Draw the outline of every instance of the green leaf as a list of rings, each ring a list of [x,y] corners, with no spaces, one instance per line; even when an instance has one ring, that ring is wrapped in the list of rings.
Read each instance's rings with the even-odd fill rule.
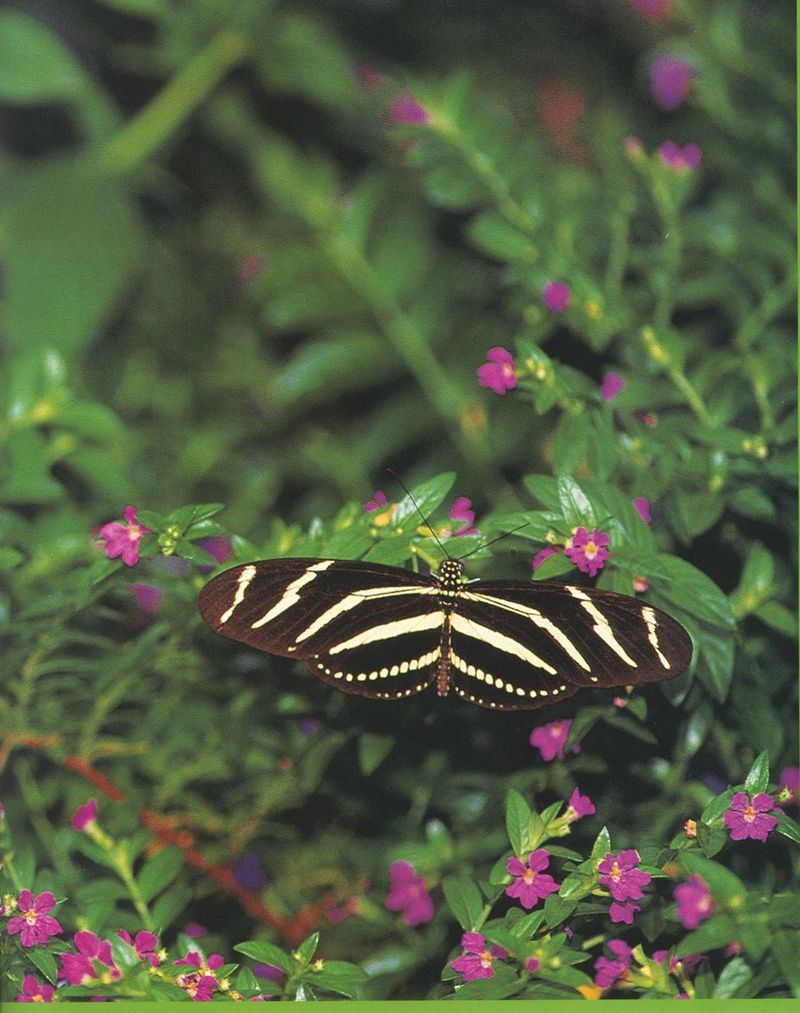
[[[0,12],[0,65],[4,69],[0,79],[0,99],[9,103],[42,103],[77,100],[81,98],[91,86],[81,66],[68,47],[39,21],[18,11],[8,10]]]
[[[25,950],[25,954],[28,958],[51,984],[55,985],[57,980],[58,968],[56,961],[52,954],[44,946],[35,946]]]
[[[181,883],[176,883],[161,894],[152,906],[151,911],[153,922],[161,932],[170,925],[185,909],[192,897],[191,889]]]
[[[800,844],[800,825],[790,817],[784,813],[778,813],[777,816],[778,823],[776,828],[777,832],[795,842]]]
[[[472,980],[457,988],[455,996],[456,1000],[480,1000],[503,999],[515,994],[522,988],[522,983],[513,969],[506,965],[495,963],[494,968],[495,973],[493,978]]]
[[[751,519],[765,521],[774,519],[776,511],[774,503],[764,492],[752,486],[746,486],[735,491],[728,501],[728,507],[737,513]]]
[[[413,527],[417,526],[416,522],[423,523],[423,517],[429,522],[434,512],[442,503],[450,491],[456,479],[455,472],[446,472],[419,484],[398,503],[392,519],[393,527],[399,527],[411,520]]]
[[[723,828],[712,828],[703,822],[698,822],[697,827],[697,841],[703,853],[706,857],[711,858],[721,850],[725,845],[728,839],[728,834]]]
[[[282,949],[270,943],[256,940],[258,941],[247,941],[233,946],[234,950],[248,957],[258,963],[270,964],[288,972],[291,967],[291,959]]]
[[[474,217],[469,224],[468,231],[469,238],[479,249],[500,260],[514,260],[529,261],[536,257],[536,248],[529,236],[519,230],[495,212],[485,212]]]
[[[383,538],[368,551],[366,561],[398,566],[406,562],[411,556],[408,539],[404,536],[391,536]]]
[[[514,789],[509,789],[506,798],[506,827],[509,840],[516,856],[520,858],[531,848],[530,826],[531,820],[531,810],[524,798]]]
[[[579,902],[570,898],[562,897],[555,893],[552,893],[546,898],[544,906],[545,917],[548,925],[553,928],[565,921],[573,912]]]
[[[25,558],[24,554],[13,548],[8,546],[4,546],[0,548],[0,571],[7,571],[12,569],[19,565]]]
[[[310,962],[314,955],[318,946],[319,940],[319,932],[314,932],[302,942],[298,948],[293,952],[293,956],[303,968]]]
[[[704,823],[709,824],[718,819],[730,808],[731,801],[734,793],[731,787],[719,795],[714,797],[706,806],[701,815],[701,819]]]
[[[565,412],[561,417],[555,429],[553,451],[554,460],[560,475],[572,473],[577,469],[585,455],[590,431],[590,420],[585,412],[577,413]],[[580,523],[588,524],[585,520]]]
[[[33,346],[58,349],[70,354],[82,348],[95,334],[128,283],[139,257],[140,229],[134,210],[125,195],[108,180],[97,176],[86,162],[51,157],[42,165],[19,176],[9,194],[5,237],[6,325],[10,346],[19,352]]]
[[[480,892],[477,887],[468,876],[461,874],[444,877],[442,884],[446,900],[462,928],[466,931],[474,930],[478,925],[482,916],[484,904]]]
[[[718,863],[712,861],[694,852],[684,852],[679,857],[679,862],[689,873],[699,875],[708,886],[717,905],[733,903],[743,905],[746,893],[744,885],[733,873]]]
[[[588,498],[578,483],[570,477],[565,475],[559,475],[557,485],[560,507],[566,522],[569,527],[583,526],[590,530],[594,528],[597,522],[593,508]]]
[[[713,916],[694,931],[685,936],[676,949],[676,956],[683,957],[695,952],[705,952],[725,946],[737,938],[737,927],[730,915],[721,914]]]
[[[599,833],[593,845],[591,853],[591,861],[596,862],[603,859],[606,854],[611,852],[611,839],[608,829],[604,826]]]
[[[364,733],[359,736],[358,745],[359,768],[363,776],[367,777],[375,771],[389,754],[397,739],[393,736]]]
[[[798,634],[798,627],[797,616],[780,603],[775,601],[769,601],[759,606],[753,614],[772,629],[782,634],[796,639]]]
[[[724,999],[733,997],[741,986],[752,977],[753,972],[744,959],[736,956],[722,969],[712,995],[713,999]]]
[[[324,960],[322,970],[309,969],[306,973],[310,982],[316,987],[355,999],[359,998],[360,988],[367,979],[366,973],[359,967],[349,962],[333,960]]]
[[[712,580],[694,566],[684,560],[671,555],[661,553],[658,558],[665,570],[670,583],[660,588],[661,594],[681,611],[722,629],[731,630],[736,626],[729,600]]]
[[[532,496],[542,504],[548,511],[560,511],[561,505],[557,481],[550,476],[536,474],[523,477],[523,483]]]
[[[184,863],[184,855],[177,846],[167,846],[154,857],[146,863],[137,877],[137,882],[144,901],[147,902],[160,893],[173,881],[180,871]]]
[[[744,785],[744,789],[751,795],[767,792],[769,784],[769,755],[765,750],[755,759],[747,775]]]
[[[800,964],[797,958],[800,951],[800,932],[783,931],[777,934],[773,940],[772,947],[772,953],[781,971],[795,998],[800,998]]]
[[[564,574],[575,570],[575,565],[566,555],[563,551],[559,551],[544,560],[537,568],[533,575],[536,581],[547,581]]]

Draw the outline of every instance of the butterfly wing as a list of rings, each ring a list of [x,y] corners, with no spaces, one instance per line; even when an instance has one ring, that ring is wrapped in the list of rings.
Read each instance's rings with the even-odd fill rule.
[[[217,632],[263,651],[304,660],[312,674],[346,692],[382,699],[397,699],[421,691],[430,683],[438,664],[444,616],[439,606],[437,580],[399,568],[353,561],[289,558],[242,564],[215,577],[202,589],[198,604],[203,619]]]
[[[692,641],[682,626],[663,612],[634,598],[596,589],[551,583],[478,581],[468,585],[458,598],[451,621],[450,658],[453,688],[463,698],[493,709],[531,709],[557,702],[584,687],[610,687],[660,681],[679,675],[691,663]]]

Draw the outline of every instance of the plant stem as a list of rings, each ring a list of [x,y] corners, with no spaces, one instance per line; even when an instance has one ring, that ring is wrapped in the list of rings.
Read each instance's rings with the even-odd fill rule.
[[[244,35],[226,30],[217,34],[189,63],[174,76],[152,100],[110,140],[100,152],[99,163],[105,171],[112,174],[126,174],[136,169],[164,144],[203,102],[234,65],[238,64],[247,50]]]

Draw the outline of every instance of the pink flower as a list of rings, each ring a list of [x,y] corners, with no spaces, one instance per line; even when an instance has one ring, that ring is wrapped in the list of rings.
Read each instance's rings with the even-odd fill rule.
[[[155,934],[146,930],[138,931],[134,940],[126,930],[119,930],[116,935],[133,947],[139,960],[148,962],[154,967],[158,967],[161,962],[160,958],[156,955],[155,950],[158,945],[158,940]]]
[[[764,842],[777,824],[777,819],[768,813],[776,806],[773,800],[768,794],[762,792],[755,795],[751,802],[745,792],[738,792],[733,795],[729,809],[725,813],[723,819],[730,832],[730,839],[737,841],[749,838]]]
[[[384,905],[391,911],[402,911],[404,924],[413,927],[433,920],[434,910],[433,902],[427,890],[425,878],[415,875],[413,865],[404,861],[393,862],[390,868],[390,890]]]
[[[609,910],[610,920],[615,923],[633,924],[635,914],[641,910],[640,906],[631,901],[627,901],[612,901]]]
[[[178,985],[185,990],[194,1001],[201,1001],[206,1002],[211,1001],[213,994],[217,987],[218,983],[216,977],[209,975],[202,975],[196,973],[178,977]]]
[[[635,508],[640,515],[643,521],[647,524],[651,523],[650,505],[648,500],[643,497],[638,497],[633,500],[633,504]]]
[[[457,522],[461,522],[461,527],[454,530],[454,535],[458,536],[470,534],[479,534],[479,530],[473,527],[475,516],[470,498],[465,497],[458,497],[454,502],[449,515],[451,520]]]
[[[215,953],[210,954],[208,958],[204,959],[198,951],[189,950],[184,957],[174,961],[175,966],[190,966],[196,968],[204,974],[212,974],[226,962],[221,954]]]
[[[529,739],[531,745],[539,749],[543,760],[548,762],[557,757],[560,760],[564,758],[563,750],[571,727],[571,720],[563,720],[554,722],[534,728]],[[573,748],[573,753],[580,750]]]
[[[517,379],[513,356],[507,349],[498,346],[487,350],[487,362],[480,366],[476,372],[480,386],[490,388],[497,394],[501,396],[508,390],[514,389],[517,385]]]
[[[662,143],[657,150],[657,154],[663,163],[674,170],[691,170],[697,168],[702,160],[702,150],[698,144],[691,142],[681,147],[673,141],[669,140]]]
[[[632,953],[631,949],[623,940],[613,939],[606,944],[615,956],[612,960],[602,956],[595,962],[595,985],[601,988],[610,988],[618,981],[623,980],[626,976],[631,963]]]
[[[391,104],[387,116],[387,123],[391,125],[402,124],[425,125],[430,121],[429,112],[408,92],[404,92],[396,97]]]
[[[190,938],[200,938],[208,934],[208,929],[204,926],[198,923],[190,922],[185,925],[182,930],[183,934]]]
[[[596,529],[590,535],[585,527],[581,526],[576,531],[565,550],[567,556],[581,571],[593,576],[602,568],[609,557],[609,535]]]
[[[684,58],[671,54],[662,54],[652,60],[649,71],[651,95],[656,105],[664,111],[672,111],[680,107],[686,100],[697,72]]]
[[[386,506],[388,502],[385,493],[379,489],[374,492],[374,499],[363,504],[363,510],[370,513],[375,512]]]
[[[74,934],[74,941],[78,954],[62,953],[58,955],[62,963],[58,976],[73,985],[85,985],[97,980],[106,981],[118,980],[122,975],[114,963],[109,940],[101,940],[93,932],[81,931]]]
[[[278,982],[282,982],[286,975],[285,971],[275,965],[260,963],[252,965],[253,974],[263,979]]]
[[[137,509],[129,505],[124,508],[123,516],[125,523],[116,521],[105,524],[100,528],[99,535],[100,540],[106,543],[105,551],[107,558],[121,557],[124,564],[128,566],[134,566],[139,561],[139,544],[143,536],[152,532],[147,528],[136,523]]]
[[[573,822],[586,816],[594,815],[596,812],[596,808],[589,797],[580,795],[579,789],[575,788],[569,798],[565,815],[569,823]]]
[[[550,875],[543,871],[549,867],[550,854],[544,849],[538,849],[529,856],[527,865],[514,856],[509,859],[507,865],[508,872],[515,877],[514,882],[506,888],[505,892],[508,896],[519,899],[522,906],[530,911],[539,901],[543,900],[550,894],[558,891],[559,887]]]
[[[32,947],[36,945],[45,945],[50,937],[61,933],[63,929],[59,922],[48,913],[56,906],[56,898],[50,891],[43,892],[34,897],[30,890],[23,889],[18,896],[17,909],[20,913],[11,918],[7,925],[7,931],[10,936],[19,933],[21,942],[24,947]]]
[[[561,546],[547,546],[535,555],[531,565],[534,572],[541,566],[544,561],[559,552],[563,551]]]
[[[55,991],[55,989],[51,984],[41,984],[33,974],[26,974],[23,980],[23,990],[21,994],[17,996],[17,1002],[52,1002]]]
[[[508,955],[504,949],[495,945],[488,945],[483,935],[476,932],[466,932],[462,935],[461,944],[465,952],[449,965],[462,975],[465,982],[471,980],[489,978],[494,977],[493,960],[498,959],[505,959]]]
[[[625,382],[623,377],[618,372],[610,372],[605,375],[600,388],[601,395],[606,402],[612,401],[625,387]]]
[[[202,540],[197,544],[216,560],[220,564],[226,562],[231,556],[233,551],[230,538],[226,536],[212,536]]]
[[[536,973],[539,969],[540,965],[540,961],[537,957],[533,956],[528,958],[525,964],[526,969],[531,973]]]
[[[647,17],[656,18],[663,16],[668,10],[672,0],[629,0],[633,9]]]
[[[781,804],[796,804],[798,800],[798,795],[800,792],[800,767],[792,766],[787,766],[782,770],[778,780],[779,790],[779,794],[778,798]]]
[[[707,885],[699,875],[693,873],[686,882],[677,886],[674,892],[677,908],[677,914],[684,928],[692,930],[697,928],[701,923],[711,916],[714,910],[714,903]]]
[[[599,879],[600,884],[607,887],[615,901],[637,900],[643,896],[642,888],[651,881],[651,875],[636,868],[640,861],[640,857],[637,851],[633,849],[627,849],[615,856],[608,852],[598,865]]]
[[[71,823],[72,828],[77,831],[84,831],[88,826],[96,821],[98,812],[97,807],[97,803],[95,799],[90,799],[85,805],[78,807],[72,818]]]
[[[543,286],[542,295],[545,305],[552,313],[557,314],[563,313],[569,306],[571,298],[571,290],[569,284],[559,281],[549,281]]]

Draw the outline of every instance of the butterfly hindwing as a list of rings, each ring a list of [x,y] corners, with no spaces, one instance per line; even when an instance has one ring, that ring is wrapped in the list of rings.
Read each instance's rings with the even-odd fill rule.
[[[665,680],[683,671],[691,661],[692,641],[680,625],[658,609],[627,596],[584,587],[547,583],[476,581],[459,596],[452,622],[451,644],[454,684],[459,695],[485,700],[484,706],[503,708],[534,708],[558,701],[584,687],[609,687]]]

